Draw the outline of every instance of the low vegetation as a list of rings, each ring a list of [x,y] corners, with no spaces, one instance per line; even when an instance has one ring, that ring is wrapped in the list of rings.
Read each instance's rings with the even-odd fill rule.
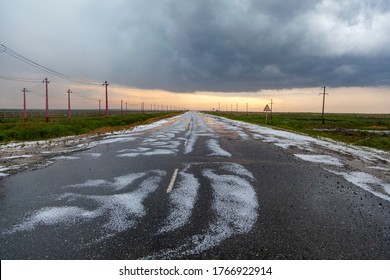
[[[283,129],[306,134],[311,136],[320,137],[324,137],[347,143],[352,144],[390,151],[390,114],[326,114],[325,119],[325,125],[322,124],[322,118],[321,114],[305,113],[273,113],[272,120],[270,119],[270,115],[268,112],[268,125],[266,121],[265,113],[257,114],[240,114],[215,112],[212,114],[223,116],[228,118],[242,121],[259,125],[265,125],[274,128]]]
[[[134,126],[153,122],[164,118],[171,117],[180,113],[171,113],[165,112],[163,113],[141,113],[124,115],[123,117],[117,116],[112,116],[107,119],[103,116],[97,117],[75,117],[68,121],[68,118],[62,117],[50,118],[50,123],[45,123],[44,119],[40,118],[34,118],[28,119],[26,123],[21,119],[0,119],[0,143],[6,143],[12,141],[21,141],[44,140],[58,137],[91,133],[103,133],[115,130],[130,128]]]

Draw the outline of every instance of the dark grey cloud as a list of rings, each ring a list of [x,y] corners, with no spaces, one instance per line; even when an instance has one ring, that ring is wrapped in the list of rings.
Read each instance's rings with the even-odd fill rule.
[[[140,0],[124,1],[66,1],[62,2],[54,1],[28,1],[12,0],[5,4],[0,19],[1,42],[55,69],[92,79],[109,80],[113,83],[142,88],[155,88],[173,91],[250,91],[273,88],[307,87],[324,85],[333,86],[357,86],[390,85],[390,60],[388,28],[390,24],[390,3],[386,1],[357,1],[337,0],[331,1],[285,0],[203,0],[193,1],[173,0],[151,1]]]

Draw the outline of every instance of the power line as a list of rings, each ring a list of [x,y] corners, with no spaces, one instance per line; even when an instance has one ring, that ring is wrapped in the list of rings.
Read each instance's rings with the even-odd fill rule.
[[[39,84],[36,85],[27,89],[30,91],[32,91],[41,89],[44,85],[41,80],[40,80]]]
[[[28,89],[28,92],[31,93],[32,93],[39,96],[44,98],[45,96],[41,93],[38,92],[34,90]]]
[[[0,79],[5,80],[21,82],[32,83],[41,83],[41,79],[38,80],[38,79],[21,78],[19,77],[4,76],[0,76]]]
[[[9,48],[2,44],[0,46],[1,52],[3,52],[27,64],[40,70],[50,74],[66,80],[78,83],[90,85],[99,85],[99,83],[90,81],[72,76],[65,74],[59,72],[44,66],[24,56]]]
[[[81,95],[78,93],[72,92],[72,94],[77,96],[81,98],[93,101],[98,101],[98,99],[97,98],[93,98]]]

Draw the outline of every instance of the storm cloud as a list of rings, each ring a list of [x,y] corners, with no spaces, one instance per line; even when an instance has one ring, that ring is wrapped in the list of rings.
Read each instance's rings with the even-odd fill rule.
[[[264,89],[272,89],[321,86],[390,86],[390,58],[388,28],[390,24],[390,1],[340,0],[311,1],[307,0],[202,0],[194,1],[172,0],[148,1],[144,0],[82,1],[2,1],[0,16],[0,43],[5,45],[53,69],[73,75],[101,81],[107,80],[120,85],[149,89],[161,89],[176,92],[215,91],[254,91]],[[0,54],[0,58],[3,62],[0,74],[8,74],[5,69],[20,69],[20,65],[16,67],[11,59],[4,60],[4,54]]]

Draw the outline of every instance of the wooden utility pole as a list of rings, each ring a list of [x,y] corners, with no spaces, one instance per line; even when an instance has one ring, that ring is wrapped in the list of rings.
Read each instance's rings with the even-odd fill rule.
[[[106,80],[103,85],[105,86],[105,90],[106,104],[106,118],[110,117],[109,116],[108,107],[108,86],[109,84]]]
[[[46,123],[50,122],[49,121],[49,106],[48,102],[49,104],[48,97],[48,85],[50,82],[46,77],[45,80],[42,82],[46,84],[46,104],[45,119]]]
[[[24,110],[23,115],[24,121],[25,123],[27,118],[26,109],[26,92],[27,92],[29,91],[25,88],[24,87],[22,91],[23,93],[23,98]]]
[[[67,90],[68,96],[68,121],[70,121],[71,117],[71,111],[70,98],[70,94],[73,92],[69,89]]]
[[[325,121],[324,116],[325,100],[325,95],[327,95],[326,90],[326,86],[320,88],[323,88],[323,93],[320,93],[321,96],[321,94],[323,95],[323,99],[322,112],[322,123],[323,125]]]
[[[271,104],[270,113],[270,118],[272,121],[272,115],[273,109],[272,104],[273,106],[273,99],[271,99],[271,101],[270,106]]]

